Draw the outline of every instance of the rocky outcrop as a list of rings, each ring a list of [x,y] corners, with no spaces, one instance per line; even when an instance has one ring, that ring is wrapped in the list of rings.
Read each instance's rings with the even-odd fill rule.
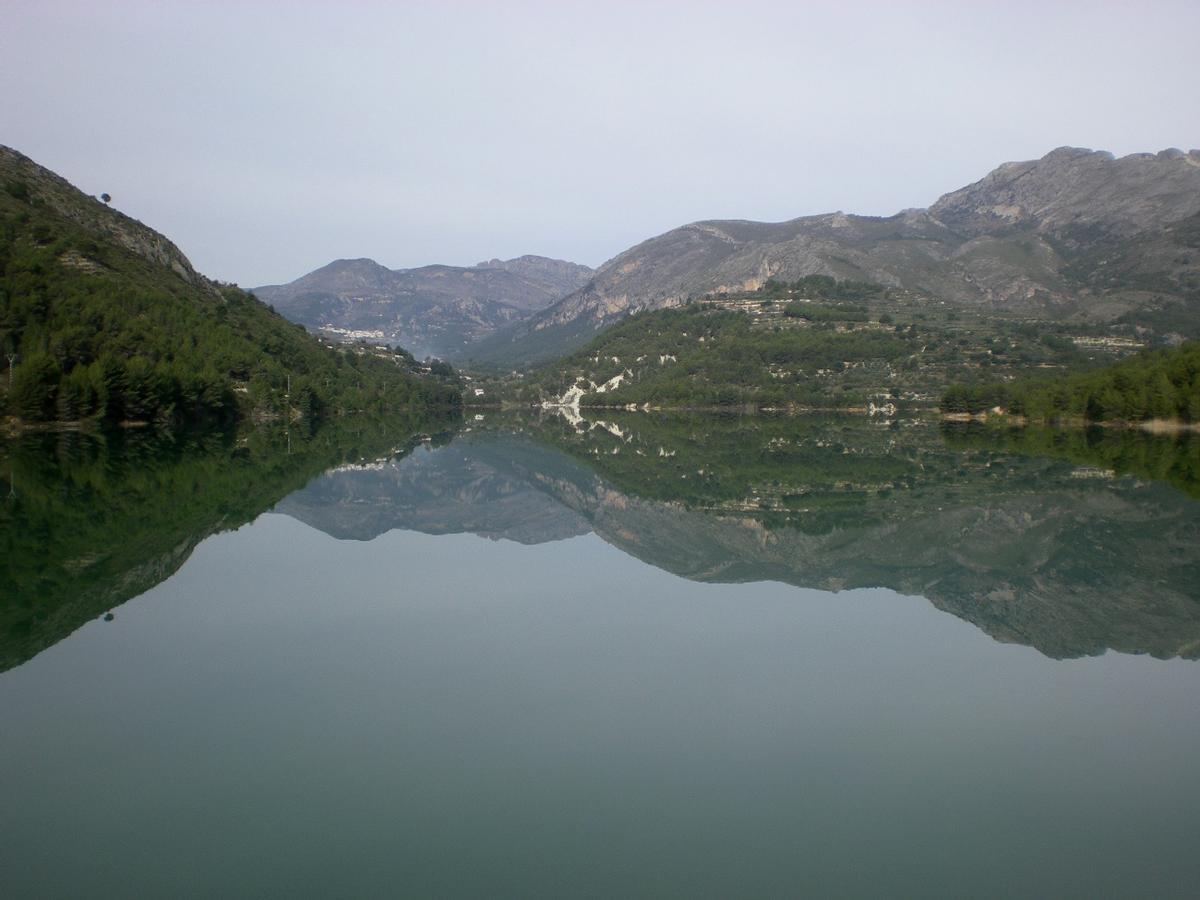
[[[951,228],[968,236],[1002,233],[1016,226],[1028,227],[1039,233],[1058,234],[1075,227],[1099,224],[1108,229],[1130,234],[1159,228],[1200,213],[1200,149],[1187,153],[1177,150],[1136,154],[1118,159],[1108,152],[1062,147],[1035,161],[1006,163],[976,183],[941,197],[929,210],[930,215]]]
[[[594,274],[594,270],[586,266],[570,262],[533,255],[525,255],[509,260],[493,259],[476,264],[475,270],[502,270],[513,274],[537,291],[523,294],[519,293],[511,295],[507,302],[516,307],[533,311],[545,308],[544,297],[561,298],[586,284]]]

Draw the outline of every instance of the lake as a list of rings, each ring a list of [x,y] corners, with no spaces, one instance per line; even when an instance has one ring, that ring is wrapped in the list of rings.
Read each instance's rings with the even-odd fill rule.
[[[351,420],[323,428],[190,437],[38,435],[0,445],[0,722],[0,872],[10,897],[205,896],[1193,896],[1200,872],[1194,847],[1200,792],[1200,450],[1196,437],[947,427],[918,420],[627,414],[580,418],[485,415],[482,420]]]

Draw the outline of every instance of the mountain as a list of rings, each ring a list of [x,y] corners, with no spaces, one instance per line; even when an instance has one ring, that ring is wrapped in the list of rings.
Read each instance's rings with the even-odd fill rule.
[[[481,340],[503,326],[524,320],[586,284],[594,270],[569,262],[528,255],[505,261],[494,259],[469,267],[434,265],[411,269],[391,270],[369,259],[337,260],[286,285],[265,286],[254,289],[254,294],[280,311],[286,317],[309,328],[351,338],[364,337],[373,342],[399,343],[421,356],[431,355],[451,359],[461,358],[465,346]]]
[[[912,209],[882,218],[833,213],[771,224],[736,220],[695,222],[638,244],[602,265],[588,284],[532,318],[498,332],[471,351],[477,361],[506,365],[546,361],[586,342],[600,328],[631,312],[677,305],[707,294],[754,290],[770,279],[789,281],[812,275],[867,281],[930,296],[953,306],[1092,321],[1109,321],[1125,315],[1161,332],[1200,327],[1200,150],[1137,154],[1116,159],[1110,153],[1063,147],[1035,161],[1004,164],[978,182],[943,196],[928,209]]]
[[[0,145],[0,182],[6,215],[13,217],[14,232],[20,226],[32,226],[36,240],[44,246],[55,236],[52,222],[32,222],[36,211],[58,219],[58,225],[65,230],[69,227],[86,234],[92,239],[116,246],[158,269],[169,270],[185,283],[216,296],[216,285],[199,275],[179,248],[167,238],[140,222],[81,192],[63,178],[9,147]],[[90,273],[99,270],[100,263],[69,247],[64,249],[61,260],[68,268]],[[9,254],[14,235],[7,238]]]
[[[462,400],[456,387],[417,377],[418,366],[409,353],[327,347],[237,287],[204,279],[168,238],[71,186],[67,181],[10,148],[0,146],[0,349],[10,364],[10,376],[0,381],[0,412],[25,422],[62,421],[150,422],[188,424],[250,416],[316,416],[326,412],[421,405],[457,405]]]

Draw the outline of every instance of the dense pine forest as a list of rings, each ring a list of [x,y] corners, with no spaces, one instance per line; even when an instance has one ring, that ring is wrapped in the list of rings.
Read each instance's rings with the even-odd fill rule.
[[[63,421],[188,423],[225,422],[248,417],[316,417],[353,411],[457,406],[462,398],[453,377],[419,378],[421,366],[403,349],[324,345],[236,286],[215,283],[195,274],[180,253],[161,236],[80,192],[20,155],[6,150],[0,157],[0,366],[0,413],[25,423]]]
[[[1134,422],[1155,419],[1176,420],[1187,423],[1200,423],[1200,341],[1189,341],[1178,347],[1143,353],[1102,369],[1052,378],[1028,378],[1006,383],[958,384],[950,386],[943,396],[941,407],[944,412],[977,414],[994,409],[1040,422],[1080,419],[1096,422]]]

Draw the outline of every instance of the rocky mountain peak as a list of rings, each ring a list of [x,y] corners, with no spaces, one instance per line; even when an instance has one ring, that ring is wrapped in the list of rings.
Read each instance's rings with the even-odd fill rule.
[[[1003,164],[974,184],[942,196],[930,209],[931,216],[967,236],[992,234],[1019,226],[1047,232],[1068,226],[1096,224],[1125,232],[1163,225],[1200,213],[1200,165],[1189,155],[1177,150],[1135,154],[1117,158],[1111,153],[1072,147],[1059,147],[1037,160]]]
[[[537,255],[527,254],[508,260],[492,259],[475,264],[475,268],[497,269],[524,276],[538,276],[578,281],[580,287],[594,272],[589,266]]]

